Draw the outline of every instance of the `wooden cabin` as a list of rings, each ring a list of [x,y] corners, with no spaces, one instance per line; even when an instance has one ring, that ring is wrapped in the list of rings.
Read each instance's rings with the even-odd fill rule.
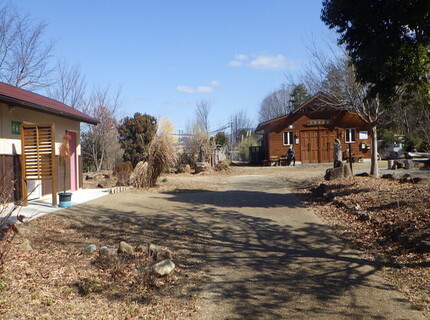
[[[371,158],[370,145],[371,141],[370,128],[357,114],[340,107],[340,103],[328,94],[319,92],[294,110],[290,114],[260,123],[255,133],[263,135],[262,141],[265,157],[265,162],[284,157],[291,146],[295,149],[296,162],[307,163],[326,163],[334,161],[334,143],[336,138],[340,140],[342,151],[346,155],[350,146],[353,157],[358,161]]]

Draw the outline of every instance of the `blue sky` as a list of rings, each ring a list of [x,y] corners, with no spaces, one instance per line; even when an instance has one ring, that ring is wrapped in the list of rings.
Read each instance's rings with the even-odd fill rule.
[[[286,81],[285,75],[298,75],[308,58],[306,46],[313,37],[318,43],[329,30],[320,20],[321,1],[317,0],[263,0],[258,1],[226,0],[211,1],[199,0],[142,1],[76,0],[72,1],[46,0],[16,0],[14,5],[37,20],[43,20],[48,24],[46,38],[55,40],[55,57],[63,58],[70,64],[79,63],[90,85],[121,87],[123,102],[122,114],[129,115],[138,112],[169,118],[177,129],[185,129],[187,121],[193,118],[196,101],[211,100],[210,128],[214,130],[226,124],[235,112],[245,109],[249,117],[257,124],[259,104],[266,95]]]

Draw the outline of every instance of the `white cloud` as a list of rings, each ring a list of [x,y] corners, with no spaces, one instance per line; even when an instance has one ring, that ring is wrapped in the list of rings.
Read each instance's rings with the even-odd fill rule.
[[[191,87],[180,85],[178,85],[176,89],[177,89],[177,91],[188,93],[195,93],[195,89]]]
[[[248,58],[248,56],[244,54],[236,54],[235,56],[235,60],[247,60]]]
[[[213,92],[213,88],[209,86],[200,86],[198,87],[197,87],[195,91],[197,92],[195,93],[208,93]]]
[[[285,69],[287,66],[287,62],[286,57],[280,54],[279,54],[275,56],[265,55],[260,55],[250,62],[249,65],[250,67],[258,69],[279,69],[277,70]]]
[[[242,54],[235,54],[235,60],[231,61],[228,65],[235,67],[240,67],[244,66],[256,69],[277,70],[294,69],[295,67],[294,63],[290,62],[285,56],[281,54],[275,55],[268,55],[262,54],[256,55],[252,55],[252,58],[246,55]]]
[[[214,91],[214,88],[220,86],[220,82],[215,80],[212,80],[208,86],[202,86],[192,87],[181,85],[179,85],[176,87],[177,91],[187,93],[193,94],[202,93],[210,93]]]

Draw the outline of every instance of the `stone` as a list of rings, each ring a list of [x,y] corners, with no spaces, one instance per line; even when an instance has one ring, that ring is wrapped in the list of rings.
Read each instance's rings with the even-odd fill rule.
[[[118,253],[128,254],[127,255],[133,254],[134,250],[134,248],[130,245],[124,241],[119,242]]]
[[[206,162],[198,162],[196,163],[195,172],[197,174],[203,172],[208,171],[210,167],[210,164]]]
[[[175,266],[175,265],[172,260],[168,259],[167,259],[158,263],[153,266],[153,271],[157,274],[161,276],[167,275],[171,273],[174,270]]]
[[[370,216],[366,212],[358,210],[354,211],[354,214],[357,215],[359,221],[366,221],[370,220]]]
[[[410,249],[414,247],[417,241],[417,235],[413,233],[409,233],[405,234],[402,234],[398,235],[397,239],[400,244],[404,247],[408,249]]]
[[[404,169],[409,169],[413,168],[413,161],[411,160],[405,160],[404,165]]]
[[[180,164],[177,172],[180,173],[191,173],[191,168],[189,164]]]
[[[365,177],[369,177],[370,175],[370,174],[366,172],[362,172],[362,173],[357,174],[354,176]]]
[[[383,174],[381,177],[381,178],[386,179],[393,180],[394,178],[395,177],[391,174]]]
[[[417,252],[422,253],[426,253],[430,252],[430,241],[424,240],[417,245],[416,250]]]
[[[90,254],[96,251],[97,250],[97,246],[95,244],[91,244],[87,246],[83,251],[84,253],[88,253]]]
[[[31,240],[25,239],[24,240],[21,244],[20,247],[23,251],[24,250],[28,251],[33,250],[33,246],[32,248],[30,241]]]
[[[411,182],[415,184],[420,183],[423,179],[419,177],[413,177],[415,178],[411,178]]]
[[[319,186],[312,190],[313,195],[317,197],[323,197],[328,191],[328,186],[325,184],[323,183],[319,185]]]
[[[110,179],[110,175],[108,174],[103,174],[103,177],[106,179]]]
[[[173,257],[170,251],[168,250],[163,250],[158,252],[157,252],[155,261],[156,259],[157,263],[159,261],[164,261],[162,260],[170,259],[170,261]]]
[[[400,161],[396,161],[398,160],[394,161],[394,163],[393,167],[396,169],[400,169],[404,167],[403,163]]]
[[[117,249],[115,248],[109,248],[105,246],[101,246],[103,247],[100,247],[99,252],[100,255],[113,255],[117,254]]]
[[[148,250],[148,245],[144,244],[141,244],[137,246],[134,250],[136,252],[147,252]]]
[[[343,165],[343,176],[346,178],[351,176],[352,175],[351,172],[350,167],[347,165]]]
[[[344,177],[344,168],[342,167],[336,167],[338,168],[334,168],[328,169],[326,170],[326,174],[324,178],[329,181],[342,178]]]
[[[168,259],[172,259],[172,253],[168,250],[154,244],[150,244],[148,248],[148,255],[153,258],[154,261],[162,261]]]
[[[324,194],[324,198],[326,201],[330,201],[329,202],[334,200],[335,198],[335,194],[331,192],[327,192],[329,193]]]
[[[97,188],[104,188],[104,187],[100,182],[97,186]]]
[[[94,179],[94,177],[89,175],[86,175],[86,179],[85,177],[86,180],[90,180]]]
[[[399,180],[400,183],[405,183],[412,182],[412,179],[410,175],[408,174],[406,174],[402,176]]]

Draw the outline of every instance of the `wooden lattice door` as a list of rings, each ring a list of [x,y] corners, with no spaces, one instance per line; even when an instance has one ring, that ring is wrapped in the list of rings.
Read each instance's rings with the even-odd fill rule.
[[[28,205],[27,191],[27,181],[36,180],[42,181],[49,180],[52,182],[52,205],[57,206],[56,187],[57,174],[55,162],[55,128],[54,124],[21,124],[21,139],[22,155],[21,161],[22,173],[21,177],[22,181],[22,187],[23,205]]]

